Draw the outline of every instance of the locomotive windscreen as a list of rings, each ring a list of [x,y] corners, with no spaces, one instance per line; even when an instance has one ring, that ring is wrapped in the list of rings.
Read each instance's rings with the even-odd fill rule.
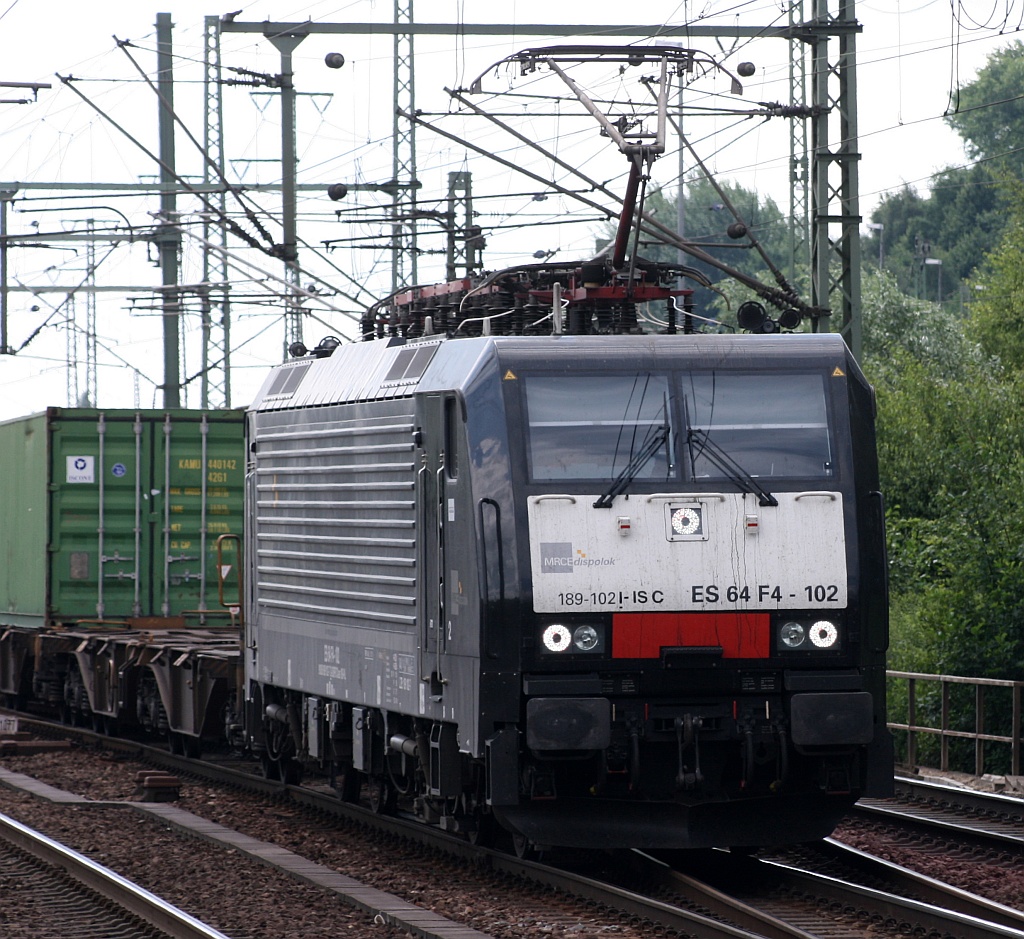
[[[617,375],[531,376],[525,382],[528,414],[530,471],[532,479],[610,479],[622,472],[634,457],[669,424],[669,380],[667,375],[645,374]],[[635,473],[635,479],[673,479],[677,471],[671,462],[669,439],[666,435],[665,441]]]
[[[689,372],[678,378],[665,374],[642,373],[589,375],[529,376],[524,380],[528,421],[528,458],[532,480],[615,479],[633,461],[630,477],[638,480],[719,479],[726,475],[713,453],[722,451],[749,476],[771,478],[830,478],[834,471],[832,439],[824,375],[817,373],[754,374],[729,371]],[[685,460],[678,465],[672,449],[685,442]],[[637,458],[647,447],[651,452],[642,464]]]
[[[687,374],[683,381],[690,427],[704,433],[749,474],[758,477],[828,478],[833,475],[832,447],[823,375],[817,373],[753,374],[713,372]],[[694,478],[721,478],[722,472],[697,441],[689,450]]]

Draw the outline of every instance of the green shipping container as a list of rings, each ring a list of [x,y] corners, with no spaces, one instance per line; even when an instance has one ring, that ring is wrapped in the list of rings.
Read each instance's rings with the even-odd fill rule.
[[[151,618],[174,621],[193,611],[218,609],[218,562],[223,566],[231,597],[238,598],[238,540],[227,540],[218,559],[217,538],[222,534],[242,535],[245,459],[243,438],[244,416],[242,411],[50,409],[45,412],[0,424],[0,626],[38,626],[103,621],[140,623]]]

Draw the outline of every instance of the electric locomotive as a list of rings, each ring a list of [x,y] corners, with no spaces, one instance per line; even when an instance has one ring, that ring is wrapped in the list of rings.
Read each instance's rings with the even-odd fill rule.
[[[345,799],[367,784],[373,807],[385,812],[403,800],[426,820],[479,838],[497,821],[524,851],[531,846],[680,848],[765,845],[823,838],[860,795],[885,795],[892,786],[892,752],[885,721],[886,563],[874,439],[872,390],[838,334],[734,335],[642,331],[635,301],[660,295],[673,319],[680,295],[648,271],[624,288],[611,273],[536,265],[479,282],[458,281],[430,292],[409,290],[364,324],[369,341],[343,345],[333,341],[272,371],[248,413],[245,683],[249,741],[270,772],[292,779],[311,761],[329,769]]]

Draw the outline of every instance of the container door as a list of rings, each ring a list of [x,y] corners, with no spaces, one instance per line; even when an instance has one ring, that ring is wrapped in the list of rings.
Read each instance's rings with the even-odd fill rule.
[[[122,618],[141,615],[145,605],[144,574],[151,546],[149,475],[151,455],[145,421],[135,416],[112,417],[99,412],[83,412],[81,416],[61,415],[51,426],[51,462],[52,498],[50,542],[51,578],[51,615],[59,620]]]
[[[0,608],[4,625],[41,626],[46,615],[48,574],[44,561],[47,555],[50,488],[48,433],[46,415],[35,415],[21,420],[0,423],[0,477],[3,495],[0,501]]]
[[[153,442],[154,546],[151,574],[152,615],[176,617],[188,612],[218,609],[218,562],[216,542],[219,535],[228,533],[241,534],[244,465],[241,422],[219,422],[210,415],[170,416],[152,425]],[[222,549],[221,565],[236,567],[236,572],[223,572],[225,581],[237,580],[237,557],[231,560],[238,543],[229,541]]]
[[[241,415],[194,412],[113,412],[79,411],[60,415],[52,426],[51,466],[52,500],[50,541],[52,616],[60,621],[180,617],[185,612],[218,608],[216,538],[223,533],[241,533],[243,466]]]

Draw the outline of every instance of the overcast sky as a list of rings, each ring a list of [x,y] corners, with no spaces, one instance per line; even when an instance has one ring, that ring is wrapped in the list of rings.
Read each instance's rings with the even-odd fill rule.
[[[78,0],[0,0],[0,81],[51,83],[32,104],[0,104],[0,181],[7,183],[139,182],[158,171],[141,146],[156,147],[156,104],[140,73],[155,75],[155,15],[168,10],[174,18],[175,108],[201,141],[203,18],[234,11],[194,0],[82,3]],[[1024,1],[876,0],[858,3],[858,66],[861,210],[866,218],[882,196],[907,183],[925,191],[935,170],[965,162],[961,141],[942,121],[957,86],[969,82],[991,53],[1016,40]],[[309,36],[294,51],[301,183],[380,182],[390,177],[392,93],[391,37]],[[78,243],[44,249],[13,248],[9,254],[9,342],[19,354],[0,357],[0,420],[68,403],[68,319],[82,323],[87,301],[39,289],[76,284],[85,278],[85,248]],[[525,260],[536,250],[557,252],[558,258],[587,256],[601,227],[595,215],[558,196],[538,205],[530,195],[538,186],[442,137],[420,130],[416,141],[423,200],[442,200],[450,171],[471,169],[477,207],[493,227],[485,260],[490,269]],[[108,407],[159,406],[160,323],[144,291],[129,297],[98,294],[99,404]],[[528,157],[494,128],[439,115],[453,108],[444,88],[464,86],[498,60],[525,47],[566,40],[514,36],[416,39],[416,104],[432,119],[523,166]],[[312,244],[299,258],[313,272],[362,300],[388,292],[389,254],[373,247],[382,226],[339,224],[333,204],[319,193],[300,196],[300,235]],[[688,133],[714,172],[788,204],[788,130],[783,123],[718,117],[688,119]],[[280,131],[277,100],[267,89],[225,88],[225,137],[233,182],[279,182]],[[621,22],[638,7],[609,2],[564,3],[418,0],[416,21],[525,24],[581,21],[579,40],[600,41],[600,24]],[[98,227],[120,225],[121,216],[144,226],[155,202],[109,194],[42,199],[38,190],[21,189],[8,215],[9,234],[80,229],[90,217]],[[236,307],[235,405],[244,405],[283,348],[280,306],[267,305],[281,267],[263,257],[262,296],[249,307]],[[591,121],[560,106],[557,117],[519,125],[576,167],[620,190],[625,166]],[[782,0],[697,0],[683,3],[654,1],[643,5],[642,22],[773,26],[788,22]],[[756,65],[744,88],[747,103],[787,100],[787,43],[769,39],[718,49],[707,40],[687,42],[734,69],[741,60]],[[382,0],[263,3],[242,6],[238,21],[390,22],[394,4]],[[159,283],[147,245],[118,241],[96,246],[96,281],[108,284]],[[223,65],[272,75],[280,71],[279,53],[261,35],[223,36]],[[354,303],[339,297],[323,305],[308,328],[308,345],[327,332],[352,336]],[[184,174],[202,175],[202,161],[195,147],[179,132],[178,161]],[[678,169],[672,153],[655,165],[654,183],[674,190]],[[196,321],[186,323],[185,375],[198,368]],[[368,239],[315,260],[313,256],[323,240],[353,236]],[[183,280],[199,278],[193,228],[183,254]],[[502,74],[487,77],[487,91],[521,92],[523,81]],[[439,255],[423,256],[420,280],[438,280]],[[341,51],[348,61],[339,72],[325,68],[324,54]],[[527,106],[510,96],[500,104],[511,115]],[[0,98],[32,97],[31,92],[7,87]],[[275,197],[260,202],[271,229]],[[541,159],[538,173],[565,177]],[[382,201],[365,196],[363,218]],[[600,94],[618,94],[606,74]],[[186,401],[198,406],[198,385],[192,384]],[[694,95],[716,92],[695,82]],[[582,221],[558,226],[572,212]]]

